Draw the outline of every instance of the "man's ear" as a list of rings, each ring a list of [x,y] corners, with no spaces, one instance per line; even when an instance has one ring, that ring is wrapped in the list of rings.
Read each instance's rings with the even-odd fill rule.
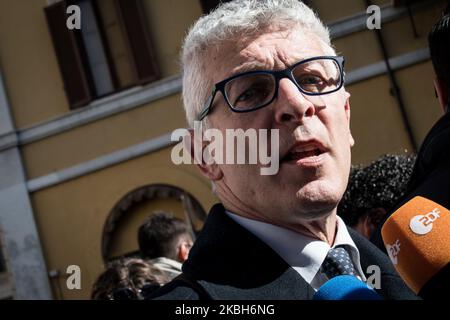
[[[446,112],[446,108],[449,97],[447,91],[445,90],[446,86],[445,85],[442,81],[436,78],[434,81],[435,90],[438,97],[439,102],[443,111]]]
[[[365,237],[368,239],[370,239],[372,232],[372,226],[371,224],[369,215],[364,215],[359,221],[359,227],[358,231]]]
[[[190,139],[184,141],[188,141],[189,145],[185,145],[185,148],[190,152],[191,158],[198,167],[203,174],[209,179],[213,181],[219,180],[223,177],[223,173],[219,165],[214,162],[211,164],[205,163],[203,155],[206,148],[210,142],[202,140],[202,133],[193,129],[189,129]]]
[[[178,253],[177,257],[178,261],[182,263],[187,260],[190,250],[192,246],[192,243],[184,240],[182,241],[181,241],[178,247]]]
[[[355,143],[354,139],[351,133],[350,126],[350,121],[351,115],[350,108],[350,104],[349,100],[351,95],[346,90],[345,93],[345,107],[344,105],[347,120],[349,133],[349,142],[351,147],[353,147]]]
[[[363,230],[364,229],[368,239],[370,239],[373,233],[379,226],[383,220],[387,213],[385,209],[380,207],[378,207],[370,210],[365,217],[363,222],[364,224]]]
[[[371,210],[359,218],[357,223],[354,227],[358,232],[368,239],[370,239],[373,233],[376,229],[378,227],[379,223],[378,219],[380,219],[380,216],[383,216],[387,213],[381,208],[377,208]]]

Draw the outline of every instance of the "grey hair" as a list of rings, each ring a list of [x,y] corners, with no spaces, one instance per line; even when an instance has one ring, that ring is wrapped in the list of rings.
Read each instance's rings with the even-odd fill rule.
[[[181,57],[183,73],[183,88],[182,95],[187,119],[189,126],[193,127],[194,122],[203,108],[213,86],[207,72],[207,54],[211,52],[212,48],[218,48],[223,41],[235,39],[241,35],[250,35],[264,32],[264,28],[271,26],[282,27],[289,27],[296,26],[306,30],[318,36],[327,51],[335,52],[331,47],[329,32],[326,27],[309,7],[299,0],[235,0],[221,5],[209,14],[201,17],[190,29],[185,39]]]

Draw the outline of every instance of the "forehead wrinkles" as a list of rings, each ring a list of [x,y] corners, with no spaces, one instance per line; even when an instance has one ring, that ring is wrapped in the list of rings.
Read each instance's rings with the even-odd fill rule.
[[[305,58],[308,58],[313,56],[333,54],[333,49],[320,39],[317,35],[302,27],[297,26],[283,27],[270,26],[257,34],[249,34],[245,36],[240,35],[234,38],[219,42],[207,49],[203,60],[205,68],[208,70],[207,77],[210,83],[216,83],[236,74],[252,70],[271,69],[283,69]]]
[[[239,59],[244,62],[233,69],[233,73],[235,73],[246,70],[259,69],[271,69],[282,68],[283,63],[286,58],[283,51],[281,46],[276,43],[268,41],[263,41],[263,43],[255,42],[250,43],[247,47],[240,51],[238,55]]]
[[[222,76],[227,77],[239,73],[254,70],[268,69],[271,70],[283,69],[305,58],[325,54],[325,50],[326,44],[321,42],[319,38],[313,34],[304,32],[297,30],[296,32],[290,31],[266,33],[247,41],[239,40],[236,42],[231,42],[223,46],[222,54],[224,63],[222,71]]]
[[[278,31],[273,31],[261,34],[255,38],[246,40],[240,42],[240,48],[238,56],[242,64],[237,66],[234,70],[238,72],[241,69],[281,69],[286,67],[289,63],[289,54],[287,49],[294,43],[293,34],[295,33],[291,30],[280,30]]]

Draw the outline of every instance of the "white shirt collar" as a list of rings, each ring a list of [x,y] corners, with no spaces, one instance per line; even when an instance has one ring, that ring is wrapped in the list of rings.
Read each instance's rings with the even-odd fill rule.
[[[259,238],[269,246],[279,255],[310,284],[317,290],[327,279],[318,273],[318,272],[330,249],[329,244],[323,241],[309,237],[304,235],[282,227],[247,218],[226,211],[227,214],[236,222]],[[333,248],[339,245],[346,245],[356,270],[362,280],[366,280],[360,264],[360,258],[359,251],[350,235],[346,226],[341,218],[337,215],[337,231],[334,243]]]

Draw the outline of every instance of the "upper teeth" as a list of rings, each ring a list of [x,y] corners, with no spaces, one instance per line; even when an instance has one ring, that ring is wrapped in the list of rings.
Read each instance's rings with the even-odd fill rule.
[[[304,152],[313,151],[317,149],[319,149],[315,146],[299,146],[295,148],[290,152],[295,153]]]

